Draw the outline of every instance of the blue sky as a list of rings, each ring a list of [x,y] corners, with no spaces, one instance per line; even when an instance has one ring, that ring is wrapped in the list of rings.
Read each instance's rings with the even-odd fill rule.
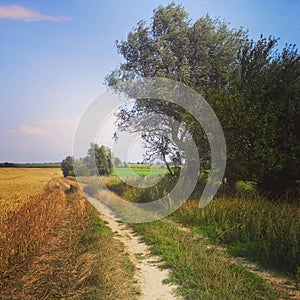
[[[0,154],[0,161],[29,162],[60,161],[67,155],[72,153],[72,141],[77,122],[89,103],[105,90],[104,76],[117,67],[122,58],[118,55],[115,45],[115,39],[123,39],[141,18],[149,22],[154,8],[160,5],[166,5],[171,1],[139,1],[135,0],[121,1],[88,1],[78,0],[60,1],[56,0],[34,1],[16,1],[0,1],[0,137],[1,141]],[[263,0],[253,0],[203,1],[202,0],[174,1],[183,5],[194,20],[206,14],[226,20],[233,27],[243,27],[249,31],[250,38],[257,39],[261,34],[280,37],[280,48],[286,43],[295,43],[299,48],[300,42],[300,0],[277,1]]]

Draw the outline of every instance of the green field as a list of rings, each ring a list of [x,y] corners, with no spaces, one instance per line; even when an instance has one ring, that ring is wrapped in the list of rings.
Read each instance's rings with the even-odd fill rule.
[[[115,167],[112,172],[111,176],[116,177],[129,177],[133,178],[138,177],[152,177],[161,176],[165,174],[167,170],[164,166],[159,166],[155,165],[151,166],[147,164],[130,164],[123,166],[119,167]]]

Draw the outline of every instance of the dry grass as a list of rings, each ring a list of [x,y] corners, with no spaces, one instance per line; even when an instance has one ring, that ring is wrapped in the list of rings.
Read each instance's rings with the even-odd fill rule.
[[[21,206],[29,200],[31,196],[38,194],[43,192],[45,186],[50,179],[56,177],[56,178],[62,176],[60,169],[56,169],[48,168],[50,169],[36,168],[0,168],[0,220],[4,218],[10,210],[11,211],[18,210]]]
[[[72,187],[66,191],[66,205],[63,211],[63,216],[58,225],[48,236],[40,250],[29,263],[25,264],[16,271],[11,273],[10,278],[5,279],[2,291],[0,287],[0,299],[103,299],[107,300],[120,299],[135,299],[136,291],[133,286],[133,267],[125,253],[122,245],[113,238],[113,234],[98,216],[98,212],[88,203],[77,187],[76,182],[66,181]]]

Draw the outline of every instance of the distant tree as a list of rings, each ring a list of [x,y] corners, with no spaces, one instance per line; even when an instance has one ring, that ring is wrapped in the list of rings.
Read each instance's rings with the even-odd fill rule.
[[[71,156],[67,156],[61,163],[61,169],[63,173],[64,177],[69,176],[74,176],[74,158]]]
[[[99,148],[99,146],[98,145],[94,143],[90,143],[90,147],[87,152],[87,156],[83,158],[83,161],[87,167],[88,171],[89,171],[89,175],[95,176],[98,175],[98,172],[96,158],[96,154]]]
[[[117,167],[122,165],[122,162],[120,158],[118,157],[114,157],[114,163],[116,167],[117,165]]]
[[[74,161],[74,172],[76,175],[77,176],[89,176],[90,174],[90,173],[83,159],[79,159]]]
[[[18,167],[17,164],[6,162],[2,163],[0,163],[0,167],[3,168],[9,168],[7,167],[11,168],[14,167]]]
[[[109,147],[103,146],[105,150],[106,154],[107,166],[107,170],[108,174],[107,175],[111,174],[113,167],[113,157],[111,149]]]
[[[96,162],[99,175],[102,176],[108,175],[109,173],[108,169],[109,169],[108,165],[106,149],[105,146],[102,145],[100,148],[99,146],[96,152]]]
[[[83,159],[84,164],[86,165],[90,175],[96,175],[105,176],[111,174],[112,168],[112,155],[110,149],[104,145],[100,146],[96,143],[91,143],[88,152],[87,156]]]

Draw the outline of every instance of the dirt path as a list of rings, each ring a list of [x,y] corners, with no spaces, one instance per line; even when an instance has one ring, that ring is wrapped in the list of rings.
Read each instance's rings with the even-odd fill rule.
[[[168,270],[162,270],[158,267],[160,258],[152,255],[150,255],[150,251],[147,245],[140,241],[140,238],[134,234],[133,230],[123,223],[118,222],[110,209],[95,198],[91,197],[87,197],[88,201],[101,213],[101,217],[108,225],[115,234],[116,238],[123,243],[131,259],[135,265],[137,270],[136,279],[141,290],[140,300],[170,300],[183,299],[174,295],[175,285],[166,285],[162,283],[163,280],[168,278],[169,273]],[[108,190],[107,193],[111,193]]]

